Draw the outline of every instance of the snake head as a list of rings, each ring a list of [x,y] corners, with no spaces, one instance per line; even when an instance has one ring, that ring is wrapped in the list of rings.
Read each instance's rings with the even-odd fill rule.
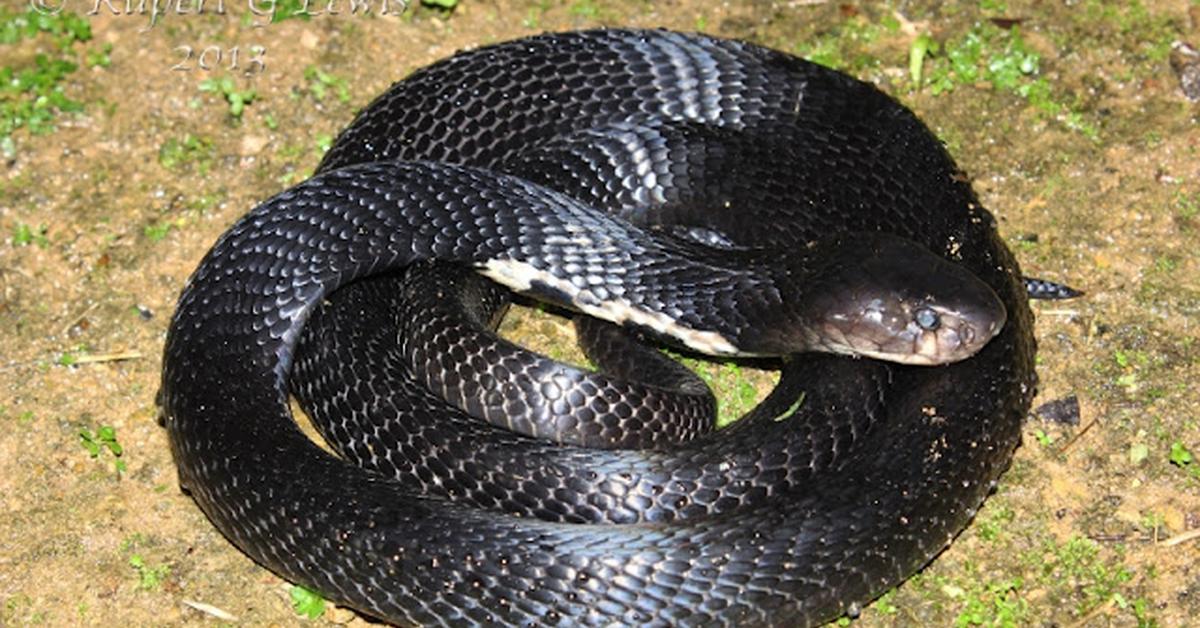
[[[1007,319],[1006,309],[993,289],[969,271],[909,240],[884,234],[868,234],[841,241],[841,251],[821,275],[819,295],[808,300],[806,317],[812,349],[917,365],[932,365],[956,362],[974,355],[999,333]]]

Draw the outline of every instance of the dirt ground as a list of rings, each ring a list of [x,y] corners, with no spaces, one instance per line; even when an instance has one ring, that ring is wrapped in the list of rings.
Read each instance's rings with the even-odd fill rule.
[[[1175,0],[1136,3],[1089,0],[974,3],[660,0],[538,2],[462,0],[456,8],[410,7],[400,15],[401,2],[368,1],[374,15],[351,14],[348,0],[331,3],[336,12],[271,23],[261,14],[270,0],[209,2],[200,15],[191,1],[158,3],[171,11],[151,20],[148,3],[45,0],[35,5],[76,14],[90,27],[90,37],[46,33],[0,40],[0,67],[38,68],[38,53],[78,64],[61,81],[61,93],[83,108],[55,114],[45,132],[31,133],[32,123],[3,131],[0,199],[0,626],[366,623],[351,611],[331,607],[316,621],[294,612],[288,586],[228,544],[180,490],[154,402],[166,325],[187,276],[216,237],[248,207],[307,176],[338,129],[387,84],[455,50],[544,31],[603,25],[660,26],[742,38],[814,58],[875,82],[913,108],[946,141],[1029,274],[1063,281],[1088,293],[1076,301],[1036,303],[1041,389],[1034,406],[1077,396],[1078,424],[1050,421],[1050,410],[1030,417],[1015,462],[974,522],[927,570],[864,610],[854,625],[1184,626],[1200,614],[1200,241],[1200,106],[1186,98],[1176,74],[1198,59],[1170,50],[1176,39],[1200,45],[1200,2]],[[5,21],[31,5],[24,0],[4,0]],[[0,105],[21,99],[0,91]]]

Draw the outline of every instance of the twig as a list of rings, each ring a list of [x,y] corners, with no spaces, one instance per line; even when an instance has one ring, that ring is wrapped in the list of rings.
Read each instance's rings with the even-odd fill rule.
[[[145,357],[140,351],[131,350],[104,354],[88,354],[77,356],[71,364],[76,365],[111,362],[118,361],[141,359]],[[53,362],[53,360],[47,360],[43,358],[33,358],[13,361],[0,365],[0,372],[15,368]]]
[[[238,618],[234,615],[215,606],[182,598],[181,602],[185,605],[200,612],[208,614],[225,621],[237,621]]]
[[[1036,313],[1039,315],[1065,317],[1067,318],[1079,316],[1079,310],[1071,309],[1047,309],[1045,310],[1040,310]]]
[[[1105,603],[1100,605],[1075,622],[1069,625],[1069,628],[1080,628],[1089,624],[1095,618],[1103,614],[1109,614],[1116,605],[1116,597],[1112,597]]]
[[[1058,451],[1059,454],[1064,454],[1072,446],[1098,422],[1098,418],[1094,418],[1090,421],[1077,433],[1062,446]]]
[[[67,335],[71,328],[88,314],[100,306],[100,301],[97,301],[73,316],[68,318],[66,324],[62,329],[60,333],[62,335]]]
[[[1179,534],[1162,541],[1159,545],[1168,546],[1172,546],[1195,540],[1200,538],[1200,529],[1197,529]]]
[[[141,359],[145,356],[140,351],[133,350],[104,354],[89,354],[76,357],[73,364],[77,365]]]

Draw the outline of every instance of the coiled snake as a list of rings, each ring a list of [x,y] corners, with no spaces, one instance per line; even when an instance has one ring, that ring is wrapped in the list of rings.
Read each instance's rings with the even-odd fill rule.
[[[416,73],[382,95],[340,136],[313,178],[261,204],[222,235],[191,278],[172,321],[164,355],[161,403],[181,483],[221,531],[248,555],[282,576],[374,616],[405,625],[809,625],[852,611],[923,566],[965,526],[1009,462],[1035,385],[1031,317],[1016,264],[942,146],[911,112],[874,88],[834,71],[746,43],[669,32],[609,30],[545,35],[464,52]],[[462,263],[512,287],[691,348],[717,354],[787,355],[779,386],[755,411],[729,429],[646,451],[559,447],[468,419],[469,398],[454,406],[429,392],[408,340],[393,329],[428,320],[402,307],[436,268],[420,264],[407,276],[387,276],[423,260]],[[341,458],[322,451],[297,429],[288,407],[290,393],[300,400]],[[574,401],[596,413],[623,407],[620,400],[588,398],[586,388]],[[452,272],[435,280],[456,295],[477,280]]]

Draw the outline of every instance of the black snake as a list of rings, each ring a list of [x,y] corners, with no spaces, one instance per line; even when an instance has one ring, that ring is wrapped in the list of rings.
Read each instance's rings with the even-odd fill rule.
[[[965,526],[1010,461],[1035,384],[1031,319],[1018,267],[945,150],[911,112],[869,85],[787,55],[738,42],[674,33],[612,30],[546,35],[465,52],[416,73],[375,100],[339,138],[313,178],[263,203],[229,229],[202,261],[180,299],[165,348],[161,403],[182,485],[232,542],[272,571],[377,617],[408,624],[615,625],[808,625],[854,610],[927,563]],[[945,361],[938,352],[964,346],[946,367],[909,366],[816,353],[786,358],[779,386],[753,413],[730,428],[671,449],[644,451],[559,448],[473,421],[419,384],[393,325],[422,319],[387,309],[420,276],[384,276],[426,259],[466,263],[516,288],[712,353],[789,354],[801,348],[893,357],[886,329],[914,332],[899,347],[918,362]],[[289,393],[300,399],[342,459],[323,452],[297,429],[288,412]],[[972,303],[991,313],[997,295],[1008,315],[1002,330],[973,328]],[[924,304],[898,321],[876,287]],[[689,211],[712,204],[702,220]]]

